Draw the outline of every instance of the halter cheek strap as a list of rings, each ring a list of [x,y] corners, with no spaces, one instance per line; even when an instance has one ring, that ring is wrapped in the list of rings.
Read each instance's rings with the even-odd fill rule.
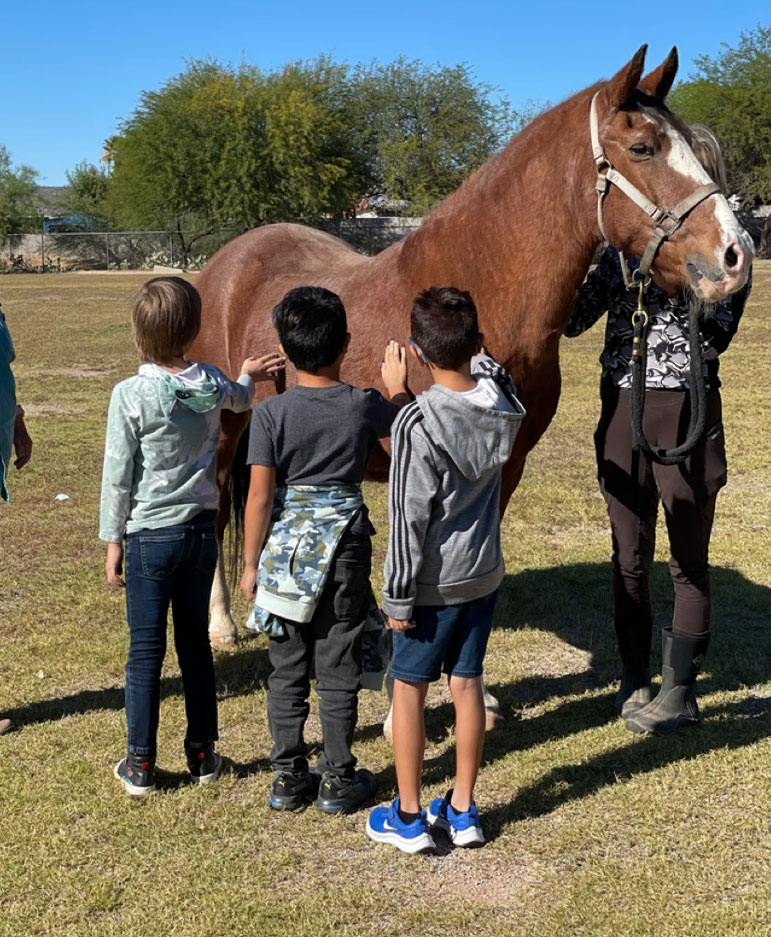
[[[602,210],[604,198],[612,184],[621,190],[651,218],[654,224],[653,232],[641,258],[639,269],[641,278],[647,280],[655,256],[661,244],[678,230],[686,216],[699,204],[711,196],[720,192],[720,186],[713,182],[701,186],[670,210],[659,208],[625,177],[611,165],[599,140],[599,122],[597,110],[598,91],[592,99],[590,113],[590,130],[593,156],[597,169],[597,177],[595,188],[598,197],[597,204],[598,225],[603,238],[609,242],[603,223]],[[625,263],[622,258],[622,270],[627,288],[632,285]]]

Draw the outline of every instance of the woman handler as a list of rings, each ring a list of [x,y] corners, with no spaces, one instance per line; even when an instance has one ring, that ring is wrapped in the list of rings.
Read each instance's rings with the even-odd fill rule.
[[[632,321],[637,295],[625,287],[618,252],[609,247],[580,290],[565,335],[572,338],[589,328],[607,311],[605,346],[602,353],[601,414],[595,437],[599,484],[607,505],[612,534],[613,598],[614,619],[623,670],[615,707],[629,730],[639,733],[665,733],[701,720],[693,686],[709,645],[711,610],[708,551],[717,495],[726,480],[726,460],[718,373],[719,359],[736,332],[751,286],[751,276],[744,288],[716,305],[701,323],[707,395],[705,432],[687,459],[679,465],[657,465],[645,452],[634,449],[630,413]],[[643,430],[651,445],[669,449],[683,442],[690,420],[690,357],[687,304],[682,293],[670,299],[652,283],[648,292],[650,326],[647,340],[646,393]],[[671,552],[669,567],[675,594],[673,623],[662,631],[662,686],[655,699],[651,699],[650,653],[652,625],[649,579],[655,544],[658,503],[663,503]],[[717,141],[709,130],[698,125],[692,128],[694,153],[726,195],[725,168]],[[629,257],[630,268],[638,263]]]

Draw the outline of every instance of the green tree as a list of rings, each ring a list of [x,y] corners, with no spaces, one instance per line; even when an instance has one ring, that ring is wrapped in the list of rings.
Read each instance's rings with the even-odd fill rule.
[[[0,144],[0,243],[13,243],[14,239],[27,232],[39,228],[39,214],[35,202],[37,172],[29,166],[23,165],[12,167],[10,155],[5,147]]]
[[[100,169],[86,161],[82,161],[71,171],[66,172],[67,182],[66,205],[71,212],[84,215],[99,220],[103,219],[106,213],[107,188],[109,183],[109,177]]]
[[[421,214],[460,185],[464,178],[493,154],[508,138],[518,121],[507,100],[497,97],[493,87],[477,80],[469,66],[463,64],[451,66],[429,65],[401,58],[390,64],[375,63],[355,68],[351,78],[356,119],[368,148],[368,177],[371,187],[367,194],[381,196],[392,202],[402,202],[405,212]]]
[[[730,189],[752,203],[771,202],[771,26],[758,25],[754,30],[742,34],[735,49],[724,43],[722,51],[714,58],[704,55],[695,59],[696,71],[687,81],[679,83],[670,95],[669,106],[688,123],[701,122],[709,126],[720,140],[726,163]]]
[[[270,75],[247,65],[234,68],[209,61],[196,61],[157,91],[144,92],[135,112],[108,143],[114,165],[107,189],[106,207],[114,223],[128,227],[174,227],[178,232],[195,231],[200,236],[218,227],[245,229],[269,222],[302,220],[313,224],[326,215],[338,215],[353,208],[360,189],[356,142],[349,117],[344,68],[323,58],[309,63],[293,63]]]

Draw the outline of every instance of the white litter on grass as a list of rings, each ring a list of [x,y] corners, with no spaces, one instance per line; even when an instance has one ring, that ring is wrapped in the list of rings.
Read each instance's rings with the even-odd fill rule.
[[[54,500],[58,502],[63,502],[71,499],[70,498],[69,496],[63,493],[60,493],[55,496]]]
[[[36,674],[37,679],[43,679],[45,675],[43,670],[39,670]]]

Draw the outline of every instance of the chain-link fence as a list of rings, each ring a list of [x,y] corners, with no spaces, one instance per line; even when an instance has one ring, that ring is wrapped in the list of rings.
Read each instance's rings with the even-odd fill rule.
[[[98,270],[152,270],[155,266],[180,267],[199,270],[217,250],[240,233],[233,228],[203,234],[173,231],[97,232],[48,232],[27,235],[15,241],[0,257],[0,271],[39,272]],[[372,256],[420,227],[421,219],[384,217],[331,220],[322,226],[325,230],[345,240],[361,253]]]

